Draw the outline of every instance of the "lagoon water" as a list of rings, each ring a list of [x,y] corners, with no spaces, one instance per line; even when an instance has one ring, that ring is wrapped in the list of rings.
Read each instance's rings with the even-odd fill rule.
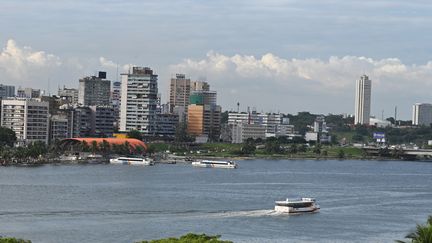
[[[179,236],[188,232],[204,232],[208,234],[221,234],[222,238],[238,242],[392,242],[403,237],[419,223],[424,223],[428,215],[432,215],[432,163],[392,161],[317,161],[252,160],[238,162],[239,168],[235,170],[196,168],[184,164],[144,167],[101,165],[84,165],[27,167],[0,167],[0,235],[30,239],[35,243],[86,242],[130,242],[173,236]],[[289,216],[277,214],[272,210],[275,200],[303,196],[316,197],[322,209],[319,213]]]

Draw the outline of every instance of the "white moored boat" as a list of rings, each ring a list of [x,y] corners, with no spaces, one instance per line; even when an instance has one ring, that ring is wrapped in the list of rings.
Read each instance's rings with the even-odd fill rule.
[[[291,200],[287,198],[285,201],[275,201],[275,210],[276,212],[287,213],[300,213],[313,212],[317,212],[320,208],[318,204],[316,204],[316,200],[313,198],[302,198],[298,200]]]
[[[130,157],[116,157],[118,158],[114,158],[110,159],[110,163],[112,164],[116,164],[133,165],[152,165],[154,164],[152,159],[148,158]]]
[[[237,168],[237,164],[233,161],[224,161],[206,160],[200,160],[202,161],[198,161],[192,162],[192,166],[198,167],[211,168]]]

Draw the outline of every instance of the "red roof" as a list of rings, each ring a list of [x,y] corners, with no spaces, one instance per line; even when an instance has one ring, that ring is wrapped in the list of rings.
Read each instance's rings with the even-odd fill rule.
[[[137,146],[143,147],[146,151],[147,149],[147,145],[142,141],[137,139],[129,138],[70,138],[62,140],[65,141],[76,141],[81,142],[85,141],[86,142],[90,145],[95,141],[99,144],[100,144],[104,141],[105,141],[112,145],[114,144],[119,145],[121,145],[127,142],[134,148],[139,147]]]

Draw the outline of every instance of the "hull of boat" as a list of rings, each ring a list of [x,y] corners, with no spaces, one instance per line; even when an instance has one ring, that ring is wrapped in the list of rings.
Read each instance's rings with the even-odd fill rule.
[[[309,207],[301,208],[296,208],[284,206],[280,206],[276,205],[274,210],[277,212],[282,213],[294,214],[297,213],[305,213],[318,212],[320,208],[317,205]]]
[[[197,162],[193,162],[192,165],[192,166],[206,168],[219,168],[234,169],[238,166],[235,165],[231,165],[217,164],[205,164]]]

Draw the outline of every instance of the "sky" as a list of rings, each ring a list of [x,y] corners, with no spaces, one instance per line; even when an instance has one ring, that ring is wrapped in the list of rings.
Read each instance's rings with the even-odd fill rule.
[[[168,98],[169,79],[177,73],[184,73],[193,80],[205,80],[209,82],[212,90],[218,91],[218,103],[226,110],[237,110],[237,101],[244,112],[248,106],[260,112],[281,112],[294,114],[301,111],[323,114],[354,114],[355,80],[365,73],[372,81],[372,114],[380,118],[394,116],[394,108],[398,106],[398,119],[411,119],[412,105],[418,102],[432,102],[431,92],[432,84],[432,5],[430,1],[374,0],[265,0],[110,0],[102,1],[96,0],[76,1],[52,0],[29,1],[21,0],[0,0],[0,83],[26,87],[40,88],[52,94],[56,93],[58,87],[77,87],[79,78],[95,74],[100,70],[107,71],[109,79],[114,80],[131,66],[149,66],[159,75],[159,89],[165,102]]]

